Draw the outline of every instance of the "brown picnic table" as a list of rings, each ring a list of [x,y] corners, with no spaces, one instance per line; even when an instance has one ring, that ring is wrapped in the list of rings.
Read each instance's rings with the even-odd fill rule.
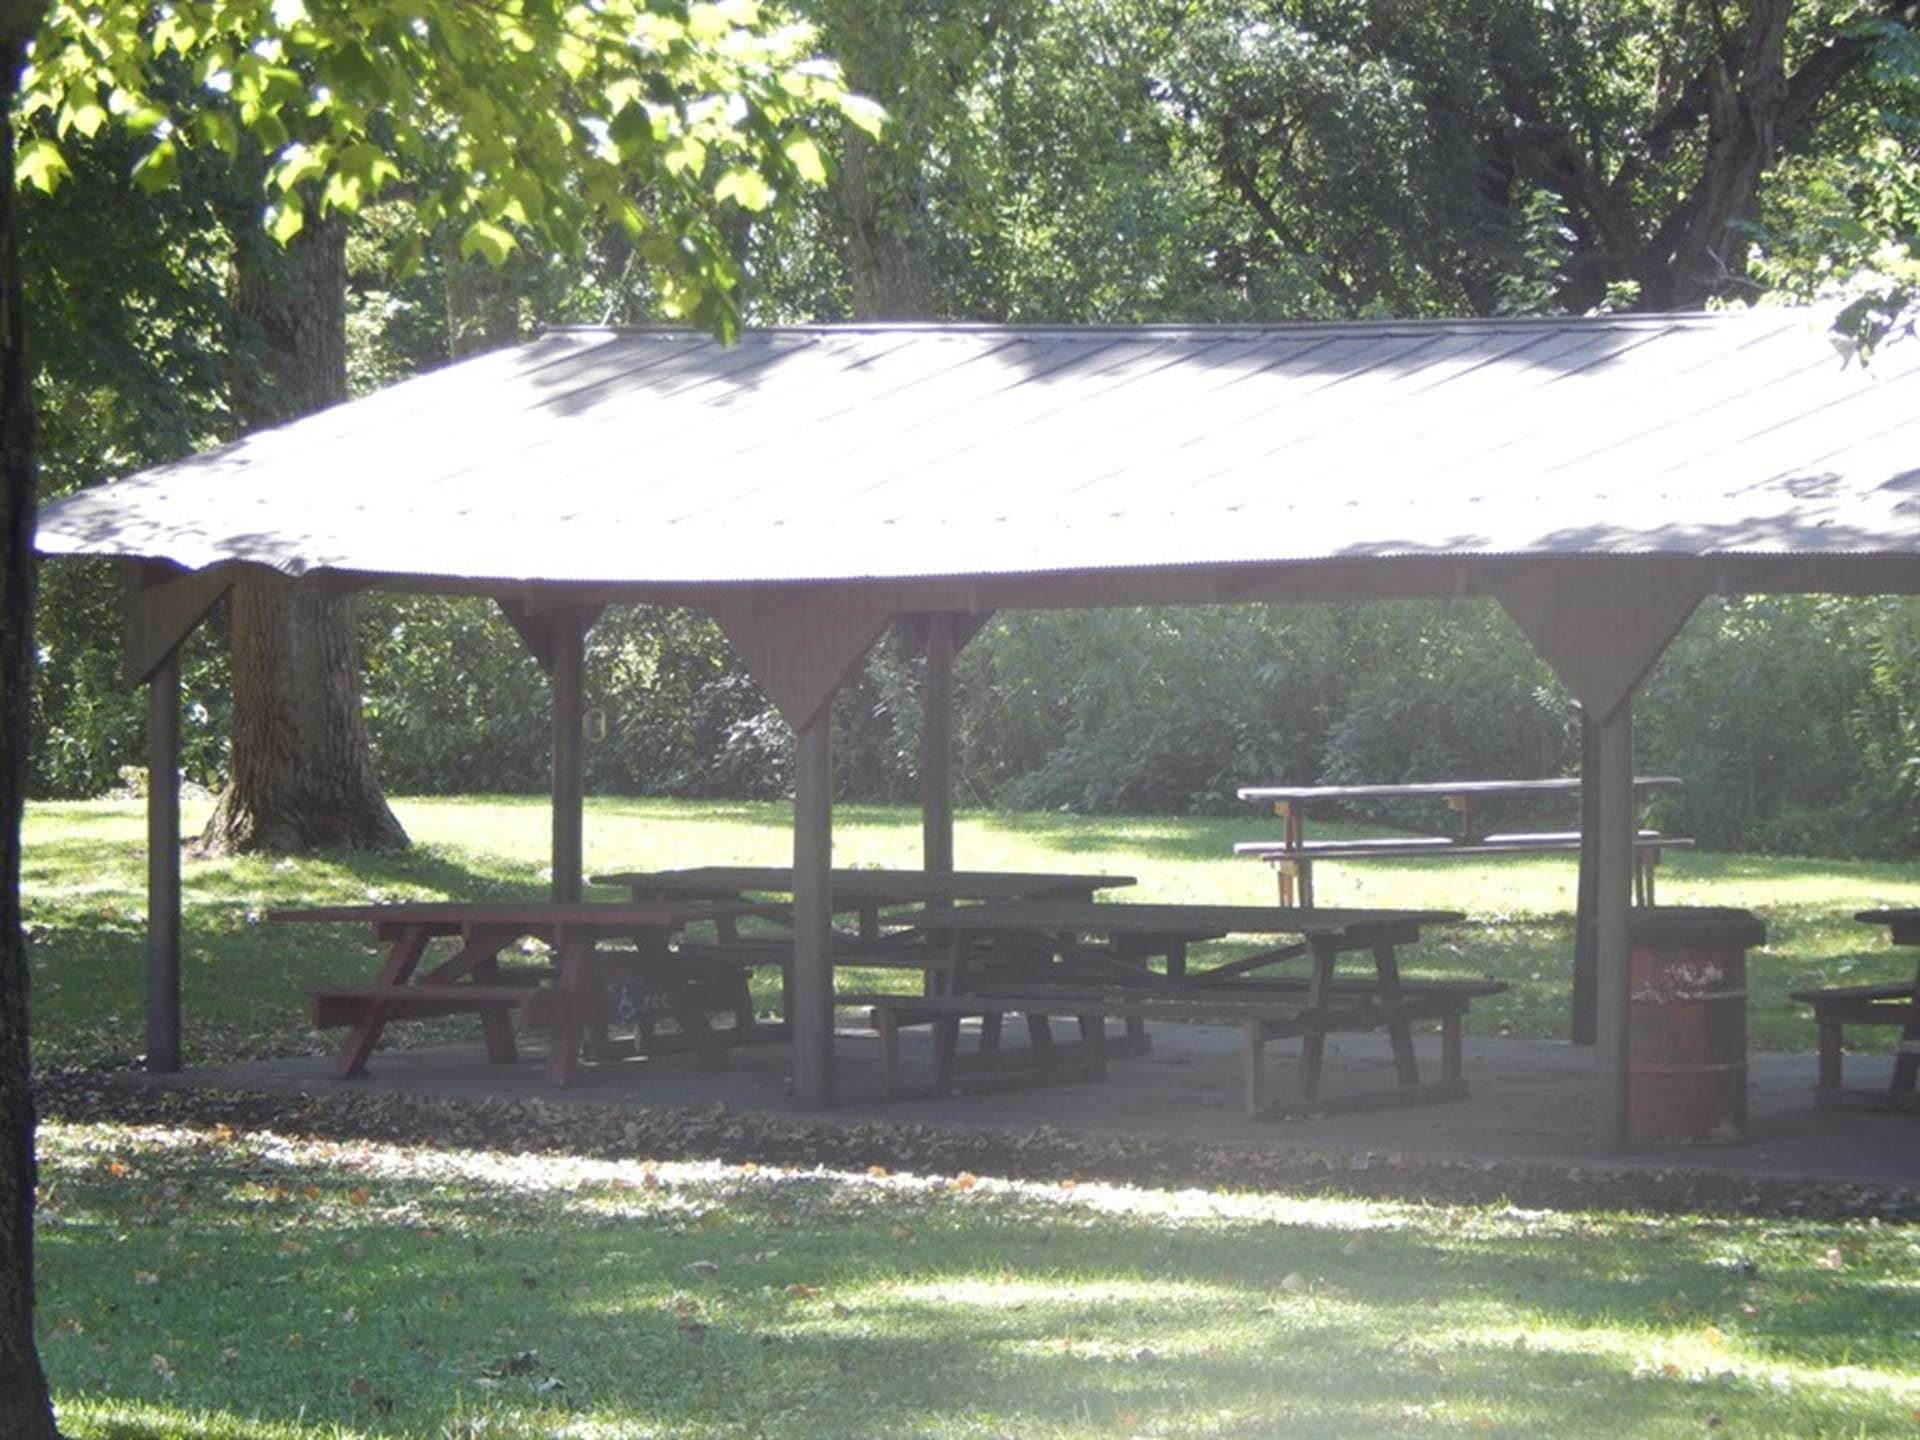
[[[1580,779],[1561,777],[1523,780],[1460,780],[1391,784],[1244,787],[1237,792],[1241,800],[1270,805],[1283,824],[1281,838],[1236,843],[1234,853],[1262,858],[1275,867],[1279,904],[1313,907],[1315,862],[1456,855],[1513,855],[1577,852],[1582,848],[1580,831],[1545,827],[1539,819],[1496,827],[1485,821],[1484,802],[1534,798],[1550,804],[1580,795]],[[1655,870],[1664,849],[1691,847],[1693,840],[1642,828],[1635,833],[1635,902],[1649,906],[1654,903]],[[1440,801],[1455,818],[1446,829],[1423,829],[1353,810],[1356,801]],[[1395,836],[1310,840],[1305,833],[1308,813],[1405,831]],[[1679,788],[1683,782],[1675,776],[1639,776],[1634,781],[1637,797],[1654,790]]]
[[[314,1027],[349,1031],[333,1065],[336,1078],[359,1077],[389,1021],[477,1013],[491,1061],[510,1064],[517,1057],[512,1017],[551,1035],[546,1081],[562,1087],[574,1081],[583,1039],[604,1037],[611,986],[639,975],[675,1019],[704,1066],[724,1065],[724,1053],[705,1016],[734,993],[737,967],[710,967],[672,947],[671,940],[691,923],[733,924],[747,915],[767,913],[775,907],[698,900],[623,904],[526,902],[484,903],[433,901],[299,908],[270,911],[269,920],[286,923],[367,925],[386,952],[380,969],[367,985],[322,987],[310,992]],[[552,963],[526,965],[507,953],[531,938],[551,950]],[[422,972],[431,944],[448,938],[459,942],[452,956]],[[623,942],[632,948],[608,949],[608,942]],[[739,1023],[751,1024],[751,1008]]]
[[[1237,1023],[1244,1026],[1248,1115],[1253,1118],[1450,1099],[1466,1095],[1460,1048],[1460,1022],[1471,999],[1505,990],[1498,982],[1413,982],[1400,977],[1397,948],[1418,940],[1422,926],[1460,922],[1456,912],[1417,910],[1311,910],[1289,907],[1031,901],[994,903],[889,916],[892,922],[950,936],[947,962],[930,995],[843,995],[842,1003],[869,1006],[883,1042],[883,1086],[890,1095],[898,1090],[900,1028],[923,1023],[934,1027],[934,1093],[946,1094],[956,1081],[960,1020],[980,1018],[982,1056],[974,1071],[994,1071],[1004,1015],[1023,1014],[1031,1037],[1029,1065],[1045,1078],[1062,1058],[1050,1032],[1051,1016],[1071,1017],[1080,1027],[1077,1057],[1090,1078],[1104,1077],[1106,1018]],[[1396,1067],[1395,1087],[1328,1099],[1321,1092],[1325,1038],[1330,1032],[1386,1029]],[[1298,1097],[1278,1103],[1267,1094],[1265,1045],[1285,1037],[1301,1039]],[[1293,938],[1293,942],[1200,970],[1189,966],[1191,946],[1231,935]],[[1423,1019],[1442,1022],[1442,1077],[1422,1082],[1410,1028]],[[1354,952],[1372,957],[1372,975],[1363,978],[1338,976],[1338,959]],[[1304,977],[1262,978],[1260,972],[1299,958],[1308,962]]]
[[[924,969],[939,953],[930,951],[925,937],[882,922],[884,912],[907,908],[1025,899],[1090,900],[1097,891],[1135,885],[1132,876],[1086,873],[983,871],[938,871],[841,867],[830,871],[830,903],[835,915],[856,915],[857,930],[836,932],[833,941],[835,963]],[[792,868],[776,866],[706,866],[647,872],[622,872],[593,876],[593,884],[626,888],[633,900],[746,902],[753,896],[791,896],[794,884]],[[707,956],[753,966],[778,966],[781,970],[783,1015],[790,1014],[792,937],[781,933],[741,934],[737,926],[724,921]],[[748,1037],[778,1043],[788,1038],[785,1020],[757,1026]],[[765,913],[790,924],[789,907]],[[1144,1027],[1133,1026],[1136,1040],[1144,1038]]]
[[[1136,878],[1124,875],[993,871],[937,871],[844,867],[830,871],[831,904],[836,914],[857,914],[859,940],[871,944],[882,934],[881,913],[902,907],[1013,900],[1089,900],[1099,891],[1135,885]],[[792,895],[793,869],[773,866],[707,866],[651,872],[622,872],[592,877],[595,885],[626,887],[634,900],[744,900],[751,895]]]
[[[1920,1091],[1915,1090],[1920,1074],[1920,969],[1917,965],[1914,981],[1794,991],[1792,999],[1813,1005],[1819,1030],[1819,1066],[1815,1103],[1829,1107],[1920,1110]],[[1887,1087],[1846,1087],[1843,1080],[1843,1047],[1845,1027],[1862,1025],[1897,1028],[1892,1073]],[[1888,927],[1893,944],[1920,947],[1920,909],[1882,909],[1857,913],[1858,922]]]

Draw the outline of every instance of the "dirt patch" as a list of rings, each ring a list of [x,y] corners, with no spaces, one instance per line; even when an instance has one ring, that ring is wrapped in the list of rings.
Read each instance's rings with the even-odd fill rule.
[[[794,1118],[737,1113],[724,1107],[645,1109],[387,1094],[290,1096],[232,1089],[161,1089],[140,1085],[132,1075],[73,1071],[41,1075],[35,1085],[42,1115],[65,1120],[258,1129],[331,1140],[372,1140],[450,1148],[541,1152],[615,1159],[700,1159],[860,1170],[879,1164],[895,1171],[1037,1180],[1100,1180],[1164,1188],[1189,1186],[1448,1204],[1509,1204],[1536,1209],[1828,1219],[1878,1218],[1887,1223],[1920,1223],[1920,1188],[1727,1176],[1674,1168],[1652,1171],[1428,1160],[1400,1154],[1286,1150],[1254,1144],[1085,1136],[1054,1130],[952,1132],[911,1125],[818,1125]]]

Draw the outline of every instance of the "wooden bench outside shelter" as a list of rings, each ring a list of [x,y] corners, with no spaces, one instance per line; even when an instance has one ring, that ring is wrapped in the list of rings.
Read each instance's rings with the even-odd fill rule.
[[[1822,1107],[1920,1110],[1920,1002],[1920,970],[1917,966],[1914,981],[1860,986],[1813,988],[1792,992],[1793,1000],[1812,1005],[1819,1031],[1819,1066],[1815,1098]],[[1847,1087],[1843,1077],[1844,1031],[1851,1026],[1896,1027],[1892,1073],[1887,1087]],[[1855,918],[1863,923],[1887,926],[1895,945],[1920,946],[1920,909],[1891,909],[1860,912]]]
[[[1237,843],[1234,852],[1266,860],[1275,867],[1279,904],[1313,907],[1315,862],[1462,855],[1515,855],[1580,852],[1580,831],[1526,824],[1495,829],[1485,824],[1479,812],[1486,801],[1534,798],[1551,803],[1578,796],[1581,782],[1575,777],[1525,780],[1451,781],[1374,785],[1247,787],[1237,792],[1242,800],[1271,804],[1283,827],[1281,838]],[[1635,836],[1634,900],[1645,907],[1655,903],[1655,873],[1664,850],[1692,846],[1692,840],[1642,828]],[[1350,809],[1355,802],[1440,801],[1458,820],[1446,830],[1423,830]],[[1304,830],[1309,813],[1371,825],[1390,825],[1410,833],[1379,837],[1309,840]],[[1636,797],[1653,790],[1678,788],[1683,782],[1672,776],[1636,776]]]

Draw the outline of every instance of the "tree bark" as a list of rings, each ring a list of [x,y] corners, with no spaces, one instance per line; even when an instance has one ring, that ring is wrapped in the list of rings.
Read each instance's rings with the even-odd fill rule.
[[[0,132],[0,1434],[18,1440],[46,1440],[57,1435],[46,1379],[37,1352],[34,1331],[33,1219],[36,1177],[28,1018],[28,956],[22,920],[20,827],[23,813],[29,699],[35,650],[32,642],[34,489],[33,422],[24,344],[24,299],[18,253],[13,131],[9,124]],[[37,27],[40,5],[23,0],[0,0],[0,114],[11,116],[27,42]]]
[[[203,853],[296,853],[312,849],[405,847],[408,838],[380,792],[362,722],[358,661],[350,604],[288,579],[252,575],[235,584],[230,603],[233,711],[228,783],[198,844]],[[310,220],[283,252],[276,253],[250,213],[234,220],[233,306],[255,344],[235,369],[234,412],[245,429],[282,423],[346,399],[344,222]]]
[[[926,244],[927,179],[923,137],[910,121],[920,99],[913,94],[916,37],[911,33],[910,16],[914,6],[868,0],[826,0],[817,7],[829,51],[839,57],[852,90],[880,99],[893,113],[893,122],[878,141],[850,123],[843,125],[843,151],[833,186],[845,224],[856,320],[911,320],[932,318],[933,280]]]

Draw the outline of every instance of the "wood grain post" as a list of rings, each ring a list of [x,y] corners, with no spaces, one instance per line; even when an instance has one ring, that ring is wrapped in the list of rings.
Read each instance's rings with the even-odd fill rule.
[[[793,1051],[795,1098],[806,1108],[827,1108],[834,1104],[834,1014],[831,936],[831,701],[822,705],[796,733],[792,1013],[789,1017]]]
[[[921,791],[923,814],[923,868],[929,872],[951,873],[954,867],[952,777],[953,667],[955,649],[954,616],[946,611],[928,615],[922,702]]]
[[[1581,842],[1577,890],[1575,941],[1572,980],[1571,1044],[1591,1046],[1595,1036],[1595,986],[1597,951],[1596,909],[1599,891],[1598,842],[1599,793],[1597,783],[1599,727],[1583,706],[1581,710],[1582,755],[1580,805]]]
[[[583,758],[585,617],[565,611],[554,618],[552,777],[552,899],[561,904],[581,899],[583,870]]]
[[[1596,933],[1595,1042],[1593,1061],[1595,1149],[1603,1155],[1626,1153],[1628,1108],[1630,920],[1637,818],[1635,801],[1631,695],[1598,728],[1595,775],[1598,796]]]
[[[148,900],[145,991],[145,1061],[148,1071],[177,1072],[182,1066],[180,986],[181,962],[181,875],[179,785],[181,754],[180,727],[180,660],[176,649],[151,673],[147,699]]]

